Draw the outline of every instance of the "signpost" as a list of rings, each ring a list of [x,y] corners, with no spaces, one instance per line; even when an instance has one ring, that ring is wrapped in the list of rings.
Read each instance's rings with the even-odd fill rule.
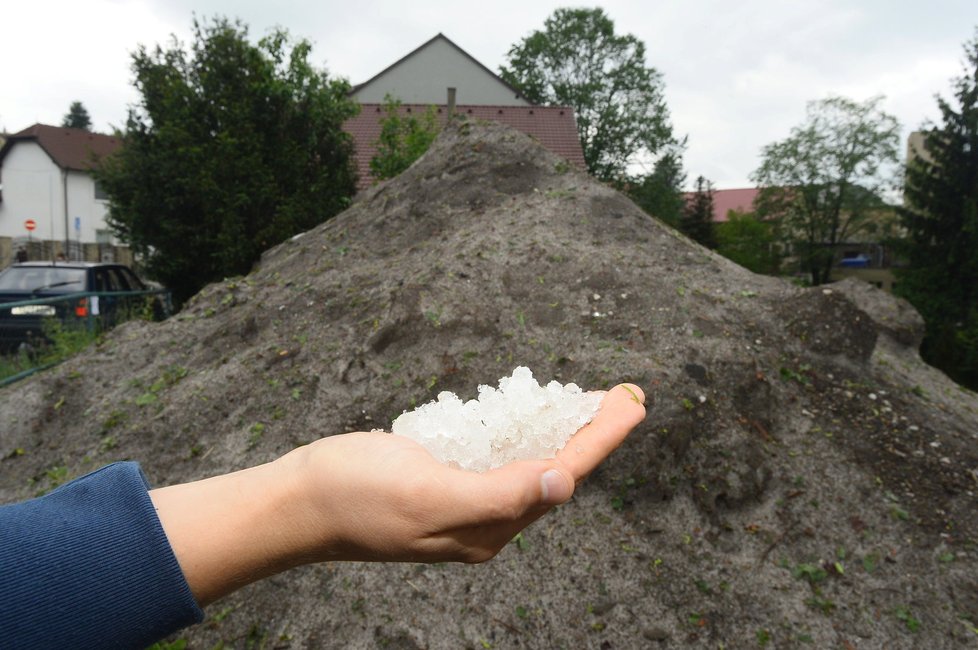
[[[27,229],[28,233],[28,251],[30,251],[32,244],[32,233],[36,227],[36,222],[32,219],[26,219],[23,226]],[[24,256],[23,261],[26,261],[27,257],[30,254],[26,252]],[[19,252],[18,254],[18,261],[22,261]]]

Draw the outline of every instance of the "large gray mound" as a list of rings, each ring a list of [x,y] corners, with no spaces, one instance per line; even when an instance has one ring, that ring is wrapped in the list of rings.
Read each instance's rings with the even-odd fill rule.
[[[626,379],[642,385],[649,398],[649,418],[567,504],[531,527],[493,561],[481,566],[328,564],[300,569],[250,587],[210,608],[208,622],[181,635],[195,648],[225,647],[550,648],[744,647],[955,648],[978,643],[976,518],[978,399],[918,360],[921,320],[909,306],[856,281],[806,290],[746,271],[651,219],[621,195],[574,171],[525,136],[497,125],[465,123],[448,129],[422,159],[397,179],[369,190],[344,214],[267,252],[253,274],[209,286],[169,323],[128,323],[70,362],[0,392],[0,500],[25,498],[116,459],[139,459],[155,485],[188,480],[259,463],[315,438],[357,429],[389,428],[393,417],[447,389],[472,399],[479,383],[492,383],[524,364],[539,378],[601,389]]]

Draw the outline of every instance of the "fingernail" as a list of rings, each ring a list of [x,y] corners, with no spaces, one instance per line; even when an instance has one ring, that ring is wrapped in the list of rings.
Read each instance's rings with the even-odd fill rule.
[[[563,476],[557,470],[551,469],[545,472],[541,477],[542,499],[543,503],[547,505],[554,505],[562,503],[568,500],[572,494],[572,490]]]

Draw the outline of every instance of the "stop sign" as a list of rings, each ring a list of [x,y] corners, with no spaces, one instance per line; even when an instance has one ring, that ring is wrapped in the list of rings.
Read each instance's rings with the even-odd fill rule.
[[[25,221],[24,225],[25,227],[28,231],[32,231],[36,228],[36,224],[34,220],[30,219],[29,219]]]

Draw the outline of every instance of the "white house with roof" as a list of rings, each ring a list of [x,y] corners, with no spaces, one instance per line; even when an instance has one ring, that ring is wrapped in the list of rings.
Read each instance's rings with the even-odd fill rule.
[[[113,153],[122,144],[117,138],[83,130],[36,124],[22,131],[8,135],[0,151],[0,264],[8,264],[17,248],[31,242],[31,257],[52,258],[61,252],[71,259],[97,260],[115,258],[118,252],[105,220],[108,210],[108,200],[100,191],[91,173],[99,158]]]

